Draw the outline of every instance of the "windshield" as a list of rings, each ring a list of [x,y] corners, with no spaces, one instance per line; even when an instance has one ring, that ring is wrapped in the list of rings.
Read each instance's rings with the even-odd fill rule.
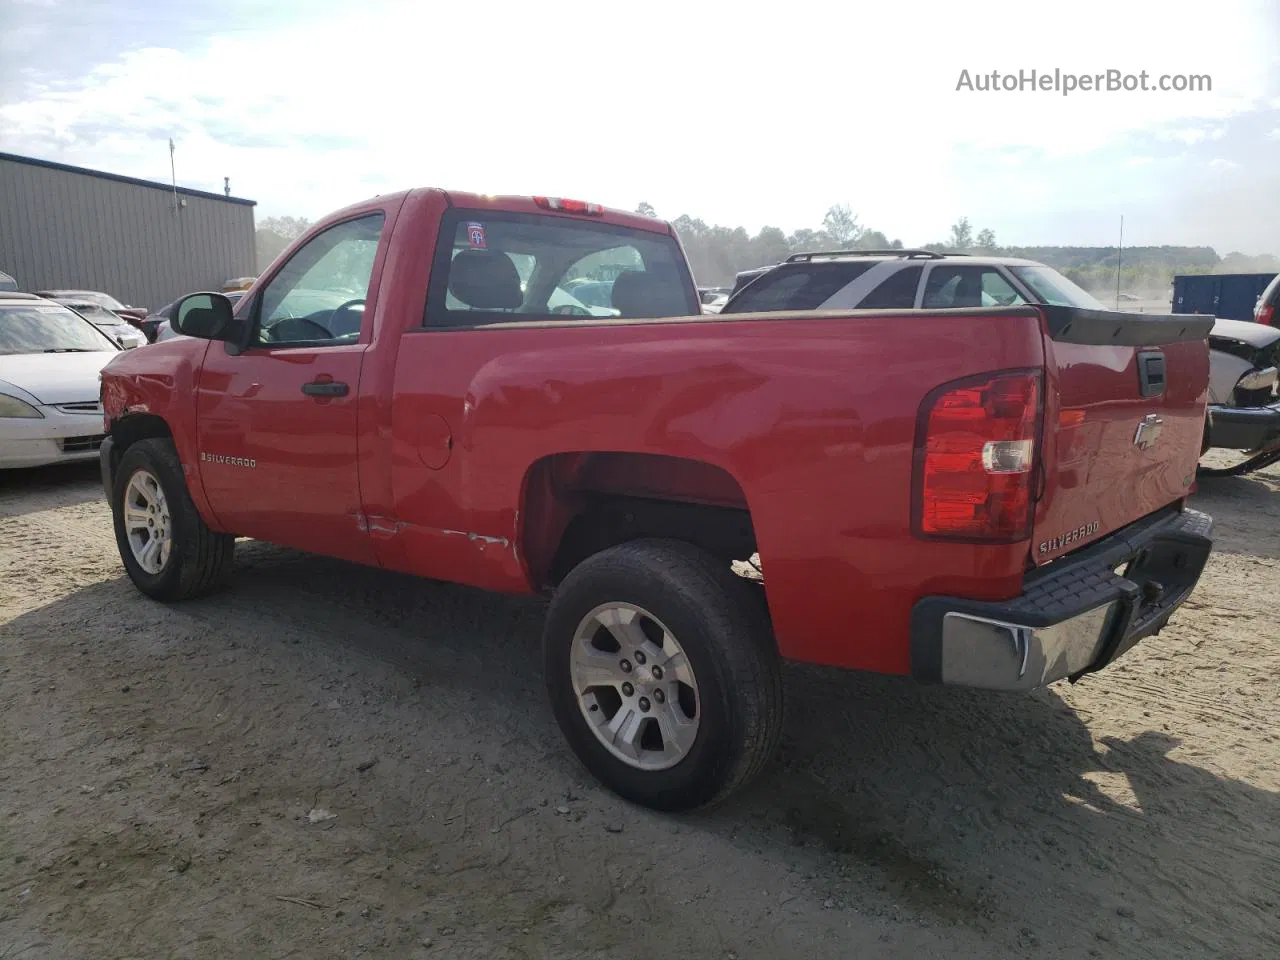
[[[117,325],[123,322],[120,317],[96,303],[88,302],[67,302],[63,301],[63,305],[68,307],[85,318],[99,325]]]
[[[576,318],[654,318],[698,315],[699,306],[692,280],[678,245],[671,235],[557,216],[453,210],[442,225],[442,236],[453,241],[440,243],[425,312],[428,326],[467,326],[499,322]]]
[[[1011,272],[1030,289],[1040,303],[1097,310],[1106,310],[1107,308],[1086,291],[1053,269],[1045,266],[1010,266]]]
[[[92,303],[111,311],[125,309],[125,305],[109,295],[98,291],[80,291],[50,291],[40,295],[62,301],[73,300],[77,302],[87,302]]]
[[[55,304],[27,303],[14,304],[0,304],[0,355],[9,355],[54,352],[111,352],[120,349],[89,323],[66,308]]]

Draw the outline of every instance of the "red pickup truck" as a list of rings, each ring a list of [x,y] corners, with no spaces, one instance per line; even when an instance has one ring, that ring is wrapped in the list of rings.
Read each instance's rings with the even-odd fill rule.
[[[174,310],[177,338],[119,356],[104,369],[102,470],[124,568],[141,592],[167,602],[207,593],[228,580],[237,535],[493,591],[548,594],[543,675],[560,728],[583,763],[617,794],[662,810],[689,808],[724,797],[758,773],[772,754],[782,723],[781,659],[912,676],[922,681],[1021,691],[1099,669],[1162,626],[1195,586],[1210,550],[1211,519],[1186,507],[1200,450],[1207,394],[1209,318],[1127,315],[1054,306],[704,315],[678,238],[668,224],[571,200],[475,196],[426,188],[375,199],[333,214],[294,243],[233,308],[219,293],[190,294]],[[583,283],[611,285],[591,306],[572,295]]]

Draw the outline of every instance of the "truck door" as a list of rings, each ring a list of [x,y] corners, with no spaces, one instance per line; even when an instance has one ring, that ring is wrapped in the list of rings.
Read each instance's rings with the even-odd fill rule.
[[[217,343],[209,348],[197,384],[197,431],[201,480],[211,506],[222,525],[240,535],[365,563],[376,562],[363,519],[358,477],[357,416],[362,358],[372,335],[372,317],[383,253],[385,213],[372,209],[321,231],[298,249],[240,311],[253,327],[248,349],[236,356]]]

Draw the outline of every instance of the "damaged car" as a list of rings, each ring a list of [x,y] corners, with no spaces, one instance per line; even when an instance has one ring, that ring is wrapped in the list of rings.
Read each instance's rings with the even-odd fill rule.
[[[1210,353],[1209,403],[1203,451],[1200,473],[1207,476],[1238,476],[1258,470],[1280,461],[1280,396],[1277,392],[1277,383],[1280,378],[1280,328],[1262,323],[1217,318],[1209,337]]]

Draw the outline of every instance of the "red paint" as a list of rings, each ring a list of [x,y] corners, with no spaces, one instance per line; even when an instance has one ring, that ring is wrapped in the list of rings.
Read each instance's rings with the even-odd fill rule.
[[[1033,542],[1051,523],[1074,523],[1086,502],[1069,491],[1086,482],[1107,533],[1110,522],[1169,492],[1167,469],[1114,473],[1089,451],[1115,452],[1086,435],[1077,448],[1066,435],[1120,417],[1120,407],[1104,399],[1117,357],[1083,348],[1047,357],[1041,318],[1033,309],[991,315],[732,316],[655,322],[580,321],[490,329],[419,330],[440,218],[451,202],[460,207],[582,218],[647,231],[670,232],[660,220],[608,210],[583,214],[543,209],[532,198],[487,198],[421,190],[373,200],[329,217],[286,252],[241,301],[242,309],[309,235],[353,215],[381,209],[386,217],[360,340],[350,346],[256,350],[230,356],[223,344],[181,339],[121,354],[103,373],[109,421],[144,407],[170,424],[202,515],[217,529],[425,576],[511,592],[541,590],[561,536],[583,503],[574,490],[615,491],[751,510],[780,650],[788,658],[899,674],[909,672],[908,627],[912,604],[928,593],[1001,601],[1020,593]],[[1036,536],[1016,542],[980,544],[926,540],[912,534],[913,467],[922,402],[939,385],[995,370],[1042,370],[1051,478],[1035,514]],[[1170,353],[1170,375],[1189,376],[1201,391],[1207,378],[1204,344]],[[350,395],[320,400],[301,394],[301,384],[326,376],[351,384]],[[201,467],[199,451],[255,459],[256,468]],[[1142,491],[1125,489],[1138,476]]]

